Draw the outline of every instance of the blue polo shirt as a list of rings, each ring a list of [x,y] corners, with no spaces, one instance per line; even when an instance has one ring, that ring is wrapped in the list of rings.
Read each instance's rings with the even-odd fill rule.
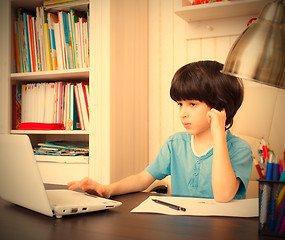
[[[191,138],[192,136],[186,132],[180,132],[171,136],[161,148],[157,157],[146,169],[154,178],[160,180],[169,175],[171,175],[171,184],[172,194],[176,195],[197,197],[214,198],[212,187],[212,173],[213,147],[205,154],[201,156],[197,156],[193,151],[191,145],[192,143]],[[231,163],[235,174],[241,181],[240,186],[234,199],[241,199],[245,198],[246,190],[250,179],[252,168],[252,152],[248,143],[237,136],[232,135],[230,131],[227,132],[227,145]]]

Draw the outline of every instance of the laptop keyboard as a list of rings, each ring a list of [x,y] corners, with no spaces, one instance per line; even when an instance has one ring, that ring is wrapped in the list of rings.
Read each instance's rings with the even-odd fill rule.
[[[69,190],[46,190],[49,201],[51,205],[51,206],[66,205],[66,206],[71,205],[94,205],[94,203],[101,203],[105,201],[105,199],[96,196]],[[106,199],[106,203],[110,200]]]

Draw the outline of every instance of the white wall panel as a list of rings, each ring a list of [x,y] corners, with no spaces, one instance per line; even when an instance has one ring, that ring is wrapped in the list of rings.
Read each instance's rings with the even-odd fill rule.
[[[169,91],[171,82],[173,76],[174,66],[174,39],[175,37],[173,29],[174,29],[174,22],[173,5],[172,1],[161,1],[161,16],[160,20],[161,32],[162,35],[161,40],[161,97],[161,141],[164,142],[173,131],[173,118],[171,117],[173,114],[173,106],[172,101],[169,95]]]

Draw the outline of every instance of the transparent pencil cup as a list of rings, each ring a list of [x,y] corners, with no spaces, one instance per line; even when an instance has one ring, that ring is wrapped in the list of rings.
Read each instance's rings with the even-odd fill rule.
[[[268,235],[281,237],[285,237],[285,181],[275,181],[259,180],[259,233],[262,235]]]

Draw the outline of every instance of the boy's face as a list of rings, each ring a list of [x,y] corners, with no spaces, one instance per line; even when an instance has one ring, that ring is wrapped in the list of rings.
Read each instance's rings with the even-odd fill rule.
[[[177,101],[177,102],[179,106],[179,116],[182,123],[188,133],[192,135],[196,135],[210,131],[210,124],[208,120],[207,115],[208,111],[211,110],[211,106],[210,108],[206,103],[198,101],[199,100],[184,100],[180,101]]]

